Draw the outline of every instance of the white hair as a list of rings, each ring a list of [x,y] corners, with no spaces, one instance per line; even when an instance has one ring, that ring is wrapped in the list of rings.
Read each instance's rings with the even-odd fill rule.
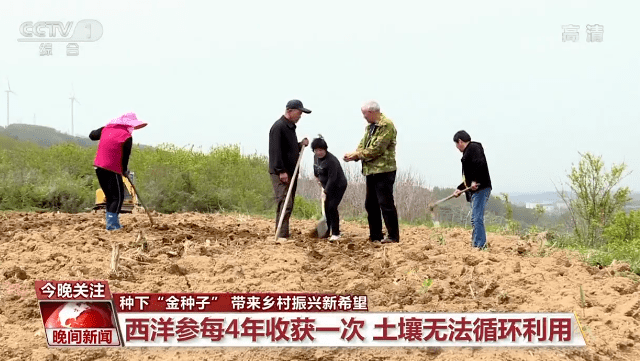
[[[380,107],[378,103],[375,101],[366,101],[368,102],[364,103],[361,109],[367,111],[379,112],[380,111]]]

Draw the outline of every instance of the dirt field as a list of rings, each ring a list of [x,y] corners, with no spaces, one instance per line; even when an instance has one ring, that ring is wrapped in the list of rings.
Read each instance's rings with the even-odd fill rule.
[[[4,286],[16,283],[29,289],[26,296],[3,294],[0,300],[0,360],[128,360],[502,360],[640,360],[640,288],[638,282],[625,275],[628,268],[621,264],[602,269],[586,265],[561,250],[539,257],[539,239],[523,240],[516,237],[489,234],[490,250],[485,252],[470,250],[468,230],[415,227],[403,227],[401,244],[380,246],[367,243],[367,227],[353,223],[346,223],[342,229],[346,239],[337,244],[311,239],[305,233],[314,227],[314,221],[291,221],[295,243],[273,244],[271,220],[241,216],[193,214],[155,215],[160,227],[152,229],[145,214],[122,215],[123,230],[110,233],[104,231],[104,214],[2,213],[0,217],[0,280]],[[442,349],[410,348],[381,349],[313,348],[245,349],[241,348],[107,349],[64,350],[47,348],[33,285],[35,279],[104,279],[108,277],[112,242],[117,241],[127,245],[121,255],[129,258],[135,250],[132,245],[139,230],[143,230],[149,244],[149,265],[121,259],[124,279],[110,281],[111,292],[318,292],[368,294],[370,311],[511,312],[582,312],[579,286],[583,287],[586,299],[585,317],[582,321],[587,330],[587,348],[557,349],[446,348]],[[422,281],[428,277],[435,281],[427,292],[420,292]]]

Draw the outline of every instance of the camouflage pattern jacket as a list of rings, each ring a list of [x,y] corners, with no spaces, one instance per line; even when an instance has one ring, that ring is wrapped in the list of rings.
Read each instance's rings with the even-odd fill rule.
[[[392,121],[383,114],[381,114],[380,119],[377,124],[368,124],[365,130],[365,134],[359,144],[356,152],[359,160],[362,161],[362,174],[366,176],[369,175],[394,171],[397,169],[395,155],[396,141],[397,131]]]

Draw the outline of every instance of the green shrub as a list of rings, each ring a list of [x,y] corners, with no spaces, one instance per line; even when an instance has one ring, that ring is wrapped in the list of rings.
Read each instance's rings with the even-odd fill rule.
[[[624,262],[629,264],[632,272],[640,275],[640,239],[636,239],[631,241],[615,241],[592,253],[588,259],[589,263],[593,265],[609,266],[613,261]]]
[[[296,196],[295,198],[294,207],[292,212],[292,216],[297,218],[304,219],[312,219],[321,217],[322,211],[319,203],[315,201],[311,201],[306,199],[301,196]]]
[[[631,211],[627,215],[623,210],[615,214],[612,221],[604,230],[603,235],[607,243],[628,242],[633,240],[640,239],[640,211]]]
[[[508,234],[512,234],[516,235],[520,233],[521,228],[521,224],[519,222],[512,219],[507,220],[507,224],[504,229],[504,232]]]

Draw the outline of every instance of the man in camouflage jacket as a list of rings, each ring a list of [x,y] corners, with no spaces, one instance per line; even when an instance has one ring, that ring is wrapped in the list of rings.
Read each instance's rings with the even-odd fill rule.
[[[399,242],[399,231],[398,218],[393,195],[393,187],[397,171],[395,156],[396,140],[397,132],[393,122],[380,112],[380,106],[372,101],[365,104],[361,109],[364,117],[369,123],[365,130],[365,134],[355,152],[345,154],[344,161],[362,161],[362,174],[366,177],[366,193],[365,208],[368,214],[368,220],[370,231],[370,239],[375,242],[390,243]],[[383,241],[382,224],[383,217],[388,232],[387,236]]]

